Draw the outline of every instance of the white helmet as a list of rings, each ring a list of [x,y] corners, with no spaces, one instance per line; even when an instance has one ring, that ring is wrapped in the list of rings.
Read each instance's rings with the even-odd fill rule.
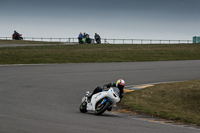
[[[123,89],[125,85],[125,81],[123,79],[119,79],[118,81],[117,79],[116,86],[117,87],[120,89]]]

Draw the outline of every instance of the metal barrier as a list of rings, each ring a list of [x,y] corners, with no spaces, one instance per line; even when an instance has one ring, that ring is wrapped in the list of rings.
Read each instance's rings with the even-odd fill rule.
[[[110,39],[102,38],[101,41],[102,43],[109,44],[188,44],[194,42],[191,40],[163,40],[147,39]],[[51,42],[55,42],[72,43],[78,43],[78,38],[46,38],[30,37],[23,37],[24,40],[31,41],[40,41]],[[12,40],[12,37],[0,37],[0,39],[8,40]]]

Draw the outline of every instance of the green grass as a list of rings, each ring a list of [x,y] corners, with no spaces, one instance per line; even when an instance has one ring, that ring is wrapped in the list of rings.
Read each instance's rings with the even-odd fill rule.
[[[119,45],[107,44],[84,44],[82,45],[65,45],[43,46],[31,46],[21,47],[23,46],[17,47],[4,47],[0,48],[0,64],[23,64],[46,63],[80,63],[103,62],[128,62],[149,61],[158,61],[181,60],[196,60],[200,59],[200,45],[196,44],[156,44],[142,45],[138,44],[134,45],[124,44]]]
[[[149,115],[156,116],[163,118],[192,124],[196,124],[200,127],[200,80],[195,80],[191,81],[179,82],[173,83],[159,84],[152,87],[149,87],[145,89],[137,90],[133,92],[129,93],[126,94],[123,99],[119,106],[133,111],[136,112]]]
[[[38,41],[33,41],[19,40],[1,40],[0,38],[0,45],[3,44],[9,44],[7,45],[12,44],[62,44],[58,42],[52,42]]]

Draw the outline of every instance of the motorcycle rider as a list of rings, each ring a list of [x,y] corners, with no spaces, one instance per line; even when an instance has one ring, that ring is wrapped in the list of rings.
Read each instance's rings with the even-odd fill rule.
[[[94,90],[92,94],[90,94],[88,90],[86,93],[86,97],[87,95],[88,99],[92,99],[90,98],[95,94],[99,92],[102,92],[103,90],[107,91],[110,87],[117,87],[118,88],[120,92],[119,97],[120,97],[120,101],[121,101],[125,93],[124,92],[125,81],[122,79],[120,79],[116,81],[116,83],[113,82],[103,85],[103,88],[102,88],[99,86],[97,86]],[[111,111],[112,107],[111,107],[107,110],[110,111]]]
[[[19,40],[19,33],[16,31],[15,30],[12,36],[13,36],[13,39],[18,40]]]
[[[89,36],[91,36],[89,34],[85,33],[84,34],[85,39],[86,37],[85,43],[89,43],[90,45],[91,41],[91,40]]]
[[[97,43],[100,43],[101,41],[101,40],[100,36],[96,33],[95,32],[95,36],[94,36]]]

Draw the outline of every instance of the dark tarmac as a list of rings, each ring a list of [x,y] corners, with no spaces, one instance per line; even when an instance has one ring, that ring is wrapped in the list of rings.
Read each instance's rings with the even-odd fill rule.
[[[98,85],[100,86],[106,83],[113,82],[122,77],[126,82],[127,86],[144,84],[162,82],[180,81],[189,80],[200,79],[200,60],[193,60],[191,61],[172,61],[150,62],[138,62],[128,63],[124,62],[120,63],[85,63],[63,64],[49,64],[23,65],[0,65],[0,133],[94,133],[145,133],[200,133],[199,129],[177,125],[149,121],[133,117],[135,116],[120,115],[113,113],[105,113],[100,116],[96,116],[92,113],[88,113],[84,114],[79,112],[79,107],[81,103],[81,99],[87,90],[91,91]]]

